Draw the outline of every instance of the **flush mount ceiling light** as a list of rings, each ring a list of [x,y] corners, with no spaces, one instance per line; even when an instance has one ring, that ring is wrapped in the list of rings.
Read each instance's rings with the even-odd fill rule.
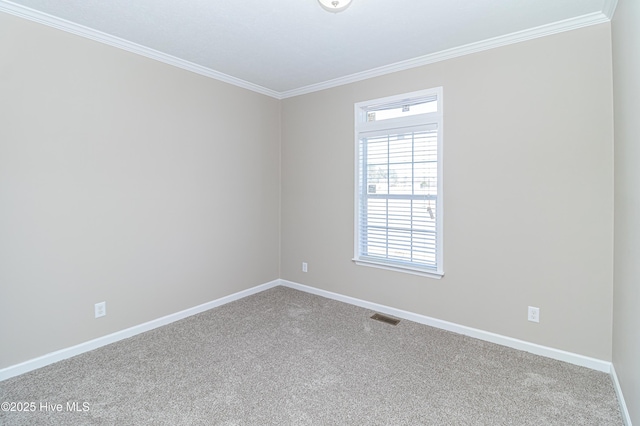
[[[321,6],[326,10],[335,13],[340,12],[344,10],[351,4],[352,0],[318,0]]]

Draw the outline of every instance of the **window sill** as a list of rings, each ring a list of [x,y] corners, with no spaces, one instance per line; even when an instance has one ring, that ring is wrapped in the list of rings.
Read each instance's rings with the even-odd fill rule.
[[[351,260],[357,265],[371,267],[400,272],[416,275],[423,276],[435,279],[441,279],[444,275],[444,273],[434,272],[416,268],[411,268],[413,267],[384,263],[380,262],[371,260],[355,259]]]

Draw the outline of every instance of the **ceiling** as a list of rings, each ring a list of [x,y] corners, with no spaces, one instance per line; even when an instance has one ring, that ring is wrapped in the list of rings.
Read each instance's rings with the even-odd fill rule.
[[[354,0],[348,10],[335,14],[324,11],[316,0],[108,0],[0,0],[0,10],[85,36],[206,75],[279,98],[287,97],[485,49],[607,21],[612,16],[616,0]]]

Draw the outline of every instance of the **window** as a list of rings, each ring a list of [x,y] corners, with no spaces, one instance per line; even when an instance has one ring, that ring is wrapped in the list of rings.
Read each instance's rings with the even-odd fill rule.
[[[443,275],[442,248],[442,88],[438,88],[355,104],[356,156],[355,263],[368,266],[373,266],[439,278]]]

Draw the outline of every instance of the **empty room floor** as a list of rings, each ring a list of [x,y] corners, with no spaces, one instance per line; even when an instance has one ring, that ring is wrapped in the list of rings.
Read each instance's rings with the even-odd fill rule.
[[[177,322],[7,380],[0,383],[0,401],[33,403],[27,412],[0,412],[1,425],[179,424],[226,425],[599,425],[623,425],[612,381],[607,374],[404,320],[395,326],[371,319],[373,311],[285,287],[276,287]]]

